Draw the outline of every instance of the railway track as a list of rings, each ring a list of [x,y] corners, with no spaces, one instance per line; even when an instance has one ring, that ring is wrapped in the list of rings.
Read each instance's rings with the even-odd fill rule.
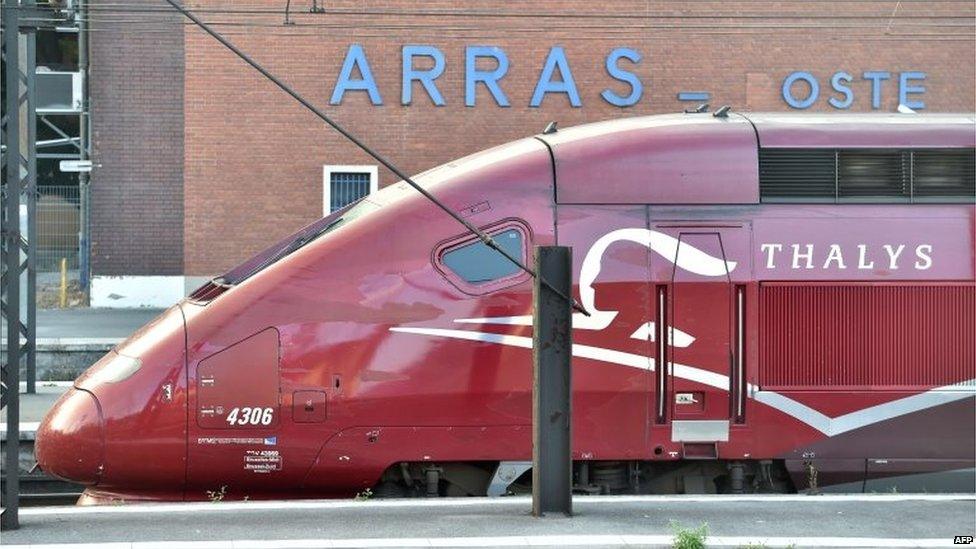
[[[81,494],[84,488],[82,485],[58,479],[51,476],[39,469],[34,469],[35,463],[33,450],[34,440],[34,433],[32,429],[22,430],[19,446],[19,477],[21,506],[73,505]],[[7,445],[4,435],[0,441],[1,453],[6,455]],[[0,484],[5,488],[6,483],[4,479]]]
[[[25,474],[20,477],[20,503],[22,507],[37,506],[66,505],[72,505],[77,501],[83,490],[82,485],[67,482],[44,475],[32,474]],[[4,488],[7,483],[3,482]]]

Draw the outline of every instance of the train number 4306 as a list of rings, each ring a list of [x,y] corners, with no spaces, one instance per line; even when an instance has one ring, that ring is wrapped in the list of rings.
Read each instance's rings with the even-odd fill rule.
[[[265,408],[257,407],[235,407],[227,414],[226,418],[227,424],[240,426],[249,425],[270,425],[273,421],[274,417],[274,409],[269,407]]]

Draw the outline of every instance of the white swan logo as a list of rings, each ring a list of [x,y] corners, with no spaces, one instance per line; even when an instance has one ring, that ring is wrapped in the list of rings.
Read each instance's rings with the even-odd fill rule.
[[[618,313],[617,311],[599,311],[595,305],[595,289],[593,285],[602,268],[602,259],[607,249],[616,242],[627,241],[643,245],[682,269],[702,276],[711,277],[728,276],[737,266],[736,262],[714,257],[699,249],[661,232],[640,228],[628,228],[610,232],[597,240],[589,249],[582,264],[579,281],[579,289],[582,306],[592,314],[588,317],[578,313],[573,317],[574,327],[590,330],[601,330],[610,325]],[[654,334],[652,328],[649,333]]]
[[[620,311],[602,311],[596,308],[594,283],[602,270],[602,260],[606,251],[612,244],[625,241],[643,245],[684,270],[706,277],[726,277],[737,267],[737,262],[715,257],[687,243],[681,242],[676,238],[660,232],[642,228],[627,228],[613,231],[599,238],[588,250],[582,264],[579,279],[580,304],[590,313],[589,317],[578,312],[573,315],[573,329],[592,330],[602,330],[609,327]],[[454,320],[459,323],[498,324],[529,326],[533,324],[531,314],[511,317],[466,318]],[[694,341],[695,337],[671,327],[671,340],[675,346],[686,347]],[[654,339],[654,322],[647,322],[630,336],[637,339]]]
[[[596,308],[594,283],[600,273],[605,252],[613,243],[625,241],[643,245],[674,264],[678,268],[706,277],[726,277],[736,268],[737,262],[715,257],[687,243],[663,233],[643,228],[628,228],[613,231],[599,238],[588,250],[581,267],[579,282],[579,292],[583,307],[592,314],[588,317],[578,313],[573,315],[573,329],[600,331],[611,325],[620,311],[601,311]],[[749,397],[799,420],[828,436],[833,436],[891,418],[970,397],[976,394],[976,379],[931,389],[922,393],[880,404],[832,418],[793,399],[772,391],[765,391],[752,384],[746,386]],[[467,330],[404,326],[390,327],[390,332],[495,344],[526,349],[532,349],[532,337]],[[655,372],[656,360],[651,357],[593,346],[573,343],[572,356]],[[727,391],[731,383],[727,376],[697,367],[671,362],[666,365],[670,375]],[[503,317],[461,318],[453,322],[465,324],[533,326],[532,314]],[[675,347],[687,347],[695,341],[695,336],[669,326],[669,343]],[[654,341],[655,322],[647,322],[632,333],[631,338]]]

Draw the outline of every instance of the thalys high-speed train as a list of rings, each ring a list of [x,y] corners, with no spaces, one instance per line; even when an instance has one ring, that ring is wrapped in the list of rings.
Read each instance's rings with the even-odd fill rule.
[[[976,283],[974,279],[974,154],[976,123],[971,115],[808,115],[695,113],[634,118],[564,129],[500,146],[425,172],[415,180],[521,260],[530,263],[533,246],[557,244],[573,247],[574,296],[592,315],[573,318],[573,454],[576,491],[598,493],[778,492],[811,488],[857,491],[973,490],[976,377]],[[312,224],[207,284],[120,344],[81,376],[45,418],[37,433],[36,456],[43,471],[89,485],[81,502],[206,499],[208,491],[223,491],[227,499],[349,496],[369,489],[378,496],[500,494],[525,490],[531,453],[531,279],[401,181]]]

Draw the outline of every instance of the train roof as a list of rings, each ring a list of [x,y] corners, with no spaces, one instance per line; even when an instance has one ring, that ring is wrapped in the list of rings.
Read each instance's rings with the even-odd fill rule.
[[[731,113],[726,117],[715,117],[710,112],[637,117],[583,125],[540,136],[551,147],[555,164],[558,203],[635,204],[646,203],[669,204],[749,204],[759,202],[759,148],[862,148],[970,148],[976,146],[976,118],[971,114],[835,114]]]
[[[755,126],[761,147],[794,148],[808,147],[813,148],[885,148],[974,147],[976,143],[976,117],[970,114],[910,114],[888,113],[850,114],[839,113],[819,114],[758,113],[742,115]]]

